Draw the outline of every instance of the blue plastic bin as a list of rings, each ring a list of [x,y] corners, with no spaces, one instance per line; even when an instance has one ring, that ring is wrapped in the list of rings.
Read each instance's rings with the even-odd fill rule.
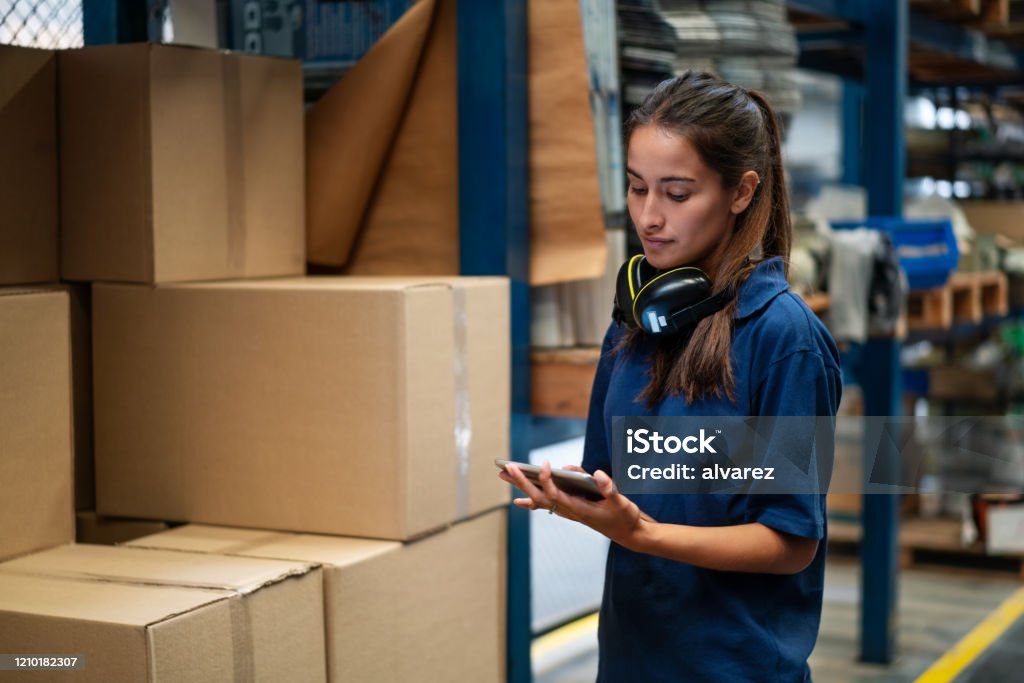
[[[943,286],[957,266],[959,253],[951,221],[947,219],[901,219],[885,217],[871,217],[862,221],[832,221],[833,229],[851,229],[862,227],[880,230],[888,233],[893,241],[901,266],[905,272],[911,289],[925,289]]]

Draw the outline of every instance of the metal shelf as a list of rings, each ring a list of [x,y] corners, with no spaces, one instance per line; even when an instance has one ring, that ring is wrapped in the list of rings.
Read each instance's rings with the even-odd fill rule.
[[[916,4],[909,14],[908,38],[910,47],[908,54],[908,72],[914,85],[979,85],[1019,84],[1024,73],[1024,29],[1019,33],[1011,32],[1024,28],[1024,23],[1014,28],[958,23],[949,18],[925,11]],[[790,20],[795,24],[801,49],[800,66],[858,80],[863,80],[866,60],[865,28],[876,21],[869,2],[843,2],[839,0],[789,0]]]

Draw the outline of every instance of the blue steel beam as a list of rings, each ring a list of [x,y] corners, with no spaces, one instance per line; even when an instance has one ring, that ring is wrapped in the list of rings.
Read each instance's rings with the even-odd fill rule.
[[[843,79],[841,102],[842,130],[841,150],[842,170],[842,182],[851,185],[863,185],[863,165],[862,144],[864,88],[861,83],[848,79]]]
[[[460,248],[460,272],[465,275],[507,275],[511,282],[512,402],[510,457],[521,462],[529,459],[530,390],[529,329],[529,257],[527,123],[527,0],[461,0],[457,1]],[[511,683],[529,683],[532,678],[530,658],[531,638],[530,533],[528,512],[510,506],[508,526],[507,680]]]
[[[863,123],[864,178],[868,196],[868,215],[899,217],[903,214],[903,189],[905,173],[904,108],[907,86],[907,42],[909,22],[907,3],[888,0],[867,0],[864,4],[865,66],[864,118]],[[866,662],[890,663],[896,654],[898,565],[898,496],[889,494],[864,495],[862,518],[863,528],[862,544],[861,659]],[[878,339],[866,343],[858,378],[863,391],[865,415],[900,415],[902,390],[898,340]],[[875,455],[865,452],[865,463],[873,461]],[[895,456],[888,461],[898,467]]]
[[[148,21],[150,10],[147,0],[82,0],[83,26],[83,39],[85,45],[94,45],[135,42],[143,42],[151,39],[159,39],[159,34],[151,36]]]

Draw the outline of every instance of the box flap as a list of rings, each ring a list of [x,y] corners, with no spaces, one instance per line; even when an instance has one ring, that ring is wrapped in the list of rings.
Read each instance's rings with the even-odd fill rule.
[[[82,579],[98,579],[130,583],[230,590],[245,594],[290,577],[308,573],[313,567],[308,564],[274,560],[188,553],[165,550],[76,544],[63,546],[6,562],[0,565],[0,573],[28,573]]]
[[[401,542],[359,538],[243,529],[206,525],[190,524],[131,541],[125,545],[197,552],[220,553],[262,558],[270,558],[344,567],[402,548]]]
[[[10,612],[129,625],[146,626],[230,597],[231,592],[167,586],[146,586],[45,576],[4,573],[0,572],[0,612]]]

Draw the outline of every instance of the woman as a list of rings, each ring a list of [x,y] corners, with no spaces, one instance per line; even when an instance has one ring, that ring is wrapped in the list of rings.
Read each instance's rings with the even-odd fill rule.
[[[565,494],[552,485],[549,464],[543,467],[540,486],[533,486],[514,465],[499,475],[529,495],[513,502],[520,507],[549,510],[593,528],[611,539],[599,629],[599,681],[810,681],[807,659],[818,635],[823,584],[826,525],[824,495],[637,495],[631,499],[619,494],[611,479],[611,417],[638,415],[791,416],[835,415],[841,389],[837,349],[829,333],[785,283],[791,228],[780,150],[779,122],[764,97],[703,73],[689,72],[659,85],[626,121],[628,207],[649,264],[662,271],[683,265],[697,266],[710,277],[714,294],[726,292],[724,307],[699,321],[692,333],[667,340],[615,322],[608,331],[593,388],[582,467],[575,469],[592,473],[605,499],[596,503]]]

